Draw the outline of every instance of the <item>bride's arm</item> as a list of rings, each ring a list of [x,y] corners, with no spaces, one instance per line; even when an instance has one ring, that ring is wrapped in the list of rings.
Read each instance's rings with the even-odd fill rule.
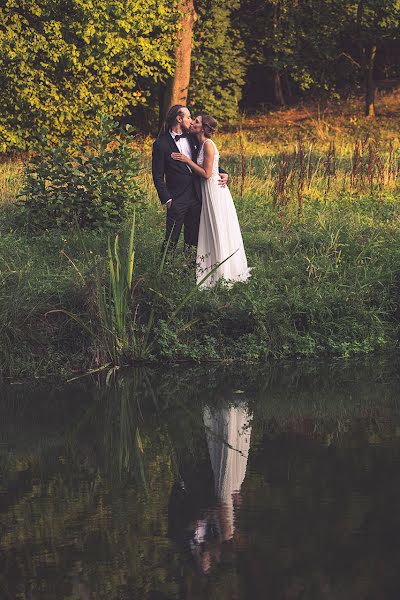
[[[188,157],[181,153],[172,153],[171,156],[174,160],[178,160],[186,164],[195,172],[202,177],[208,179],[212,176],[213,166],[215,151],[213,144],[204,143],[204,158],[203,167],[201,167],[191,160]]]

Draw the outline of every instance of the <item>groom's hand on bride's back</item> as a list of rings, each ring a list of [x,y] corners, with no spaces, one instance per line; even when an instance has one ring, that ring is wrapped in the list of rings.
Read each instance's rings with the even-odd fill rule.
[[[219,179],[218,183],[220,187],[226,187],[226,186],[228,182],[229,175],[226,173],[220,173],[219,175]]]

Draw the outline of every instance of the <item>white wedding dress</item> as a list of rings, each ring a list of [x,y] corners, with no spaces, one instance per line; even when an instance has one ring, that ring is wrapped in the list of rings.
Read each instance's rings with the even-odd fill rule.
[[[231,539],[234,532],[234,517],[233,494],[239,493],[245,476],[250,446],[251,430],[250,415],[245,405],[235,406],[215,410],[205,407],[203,415],[209,452],[214,478],[215,493],[222,503],[223,511],[223,539]]]
[[[212,287],[219,279],[224,278],[227,282],[246,281],[250,275],[250,270],[247,263],[241,232],[233,200],[228,187],[222,187],[218,185],[219,175],[219,153],[215,144],[211,139],[207,139],[200,149],[197,160],[198,166],[203,166],[204,158],[204,144],[213,144],[215,152],[212,175],[210,179],[201,178],[202,196],[202,208],[200,220],[197,254],[197,284],[217,265],[223,262],[199,287]]]

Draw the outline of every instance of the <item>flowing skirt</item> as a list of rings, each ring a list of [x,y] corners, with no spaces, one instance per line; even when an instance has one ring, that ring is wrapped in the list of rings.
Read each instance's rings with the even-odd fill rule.
[[[228,187],[223,188],[218,185],[219,175],[213,175],[209,180],[202,179],[202,212],[201,212],[197,253],[197,280],[198,284],[218,265],[216,269],[206,280],[201,283],[201,287],[212,287],[221,277],[228,282],[245,281],[250,277],[250,270],[248,266],[241,233],[236,211],[230,191]]]
[[[233,494],[239,493],[246,473],[247,463],[249,453],[251,432],[250,416],[245,405],[236,407],[231,407],[215,410],[205,407],[203,415],[209,452],[214,478],[215,493],[223,505],[223,523],[224,539],[230,539],[234,532],[234,509]]]

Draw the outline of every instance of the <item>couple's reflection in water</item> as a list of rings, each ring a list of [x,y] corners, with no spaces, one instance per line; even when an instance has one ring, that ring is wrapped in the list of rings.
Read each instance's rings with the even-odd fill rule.
[[[279,600],[392,599],[399,597],[398,548],[400,537],[399,500],[400,430],[398,365],[389,367],[397,373],[393,384],[382,387],[382,369],[374,384],[365,372],[351,378],[347,370],[316,376],[314,368],[300,377],[295,370],[285,382],[286,371],[266,380],[263,373],[250,381],[237,368],[226,375],[210,370],[184,372],[182,376],[138,373],[89,391],[82,383],[73,396],[70,390],[36,399],[32,394],[19,398],[20,391],[8,388],[0,412],[6,426],[0,439],[0,558],[6,574],[0,577],[0,598],[31,600],[239,600],[274,598]]]
[[[241,502],[241,489],[246,473],[251,437],[251,415],[244,401],[238,405],[226,405],[218,408],[205,406],[203,410],[203,422],[208,451],[208,464],[203,466],[203,471],[208,469],[208,477],[200,476],[198,472],[192,470],[175,485],[170,504],[170,534],[190,555],[198,573],[206,575],[210,574],[218,565],[231,563],[233,559],[235,528]],[[208,489],[199,489],[199,481],[203,482],[208,479]]]

